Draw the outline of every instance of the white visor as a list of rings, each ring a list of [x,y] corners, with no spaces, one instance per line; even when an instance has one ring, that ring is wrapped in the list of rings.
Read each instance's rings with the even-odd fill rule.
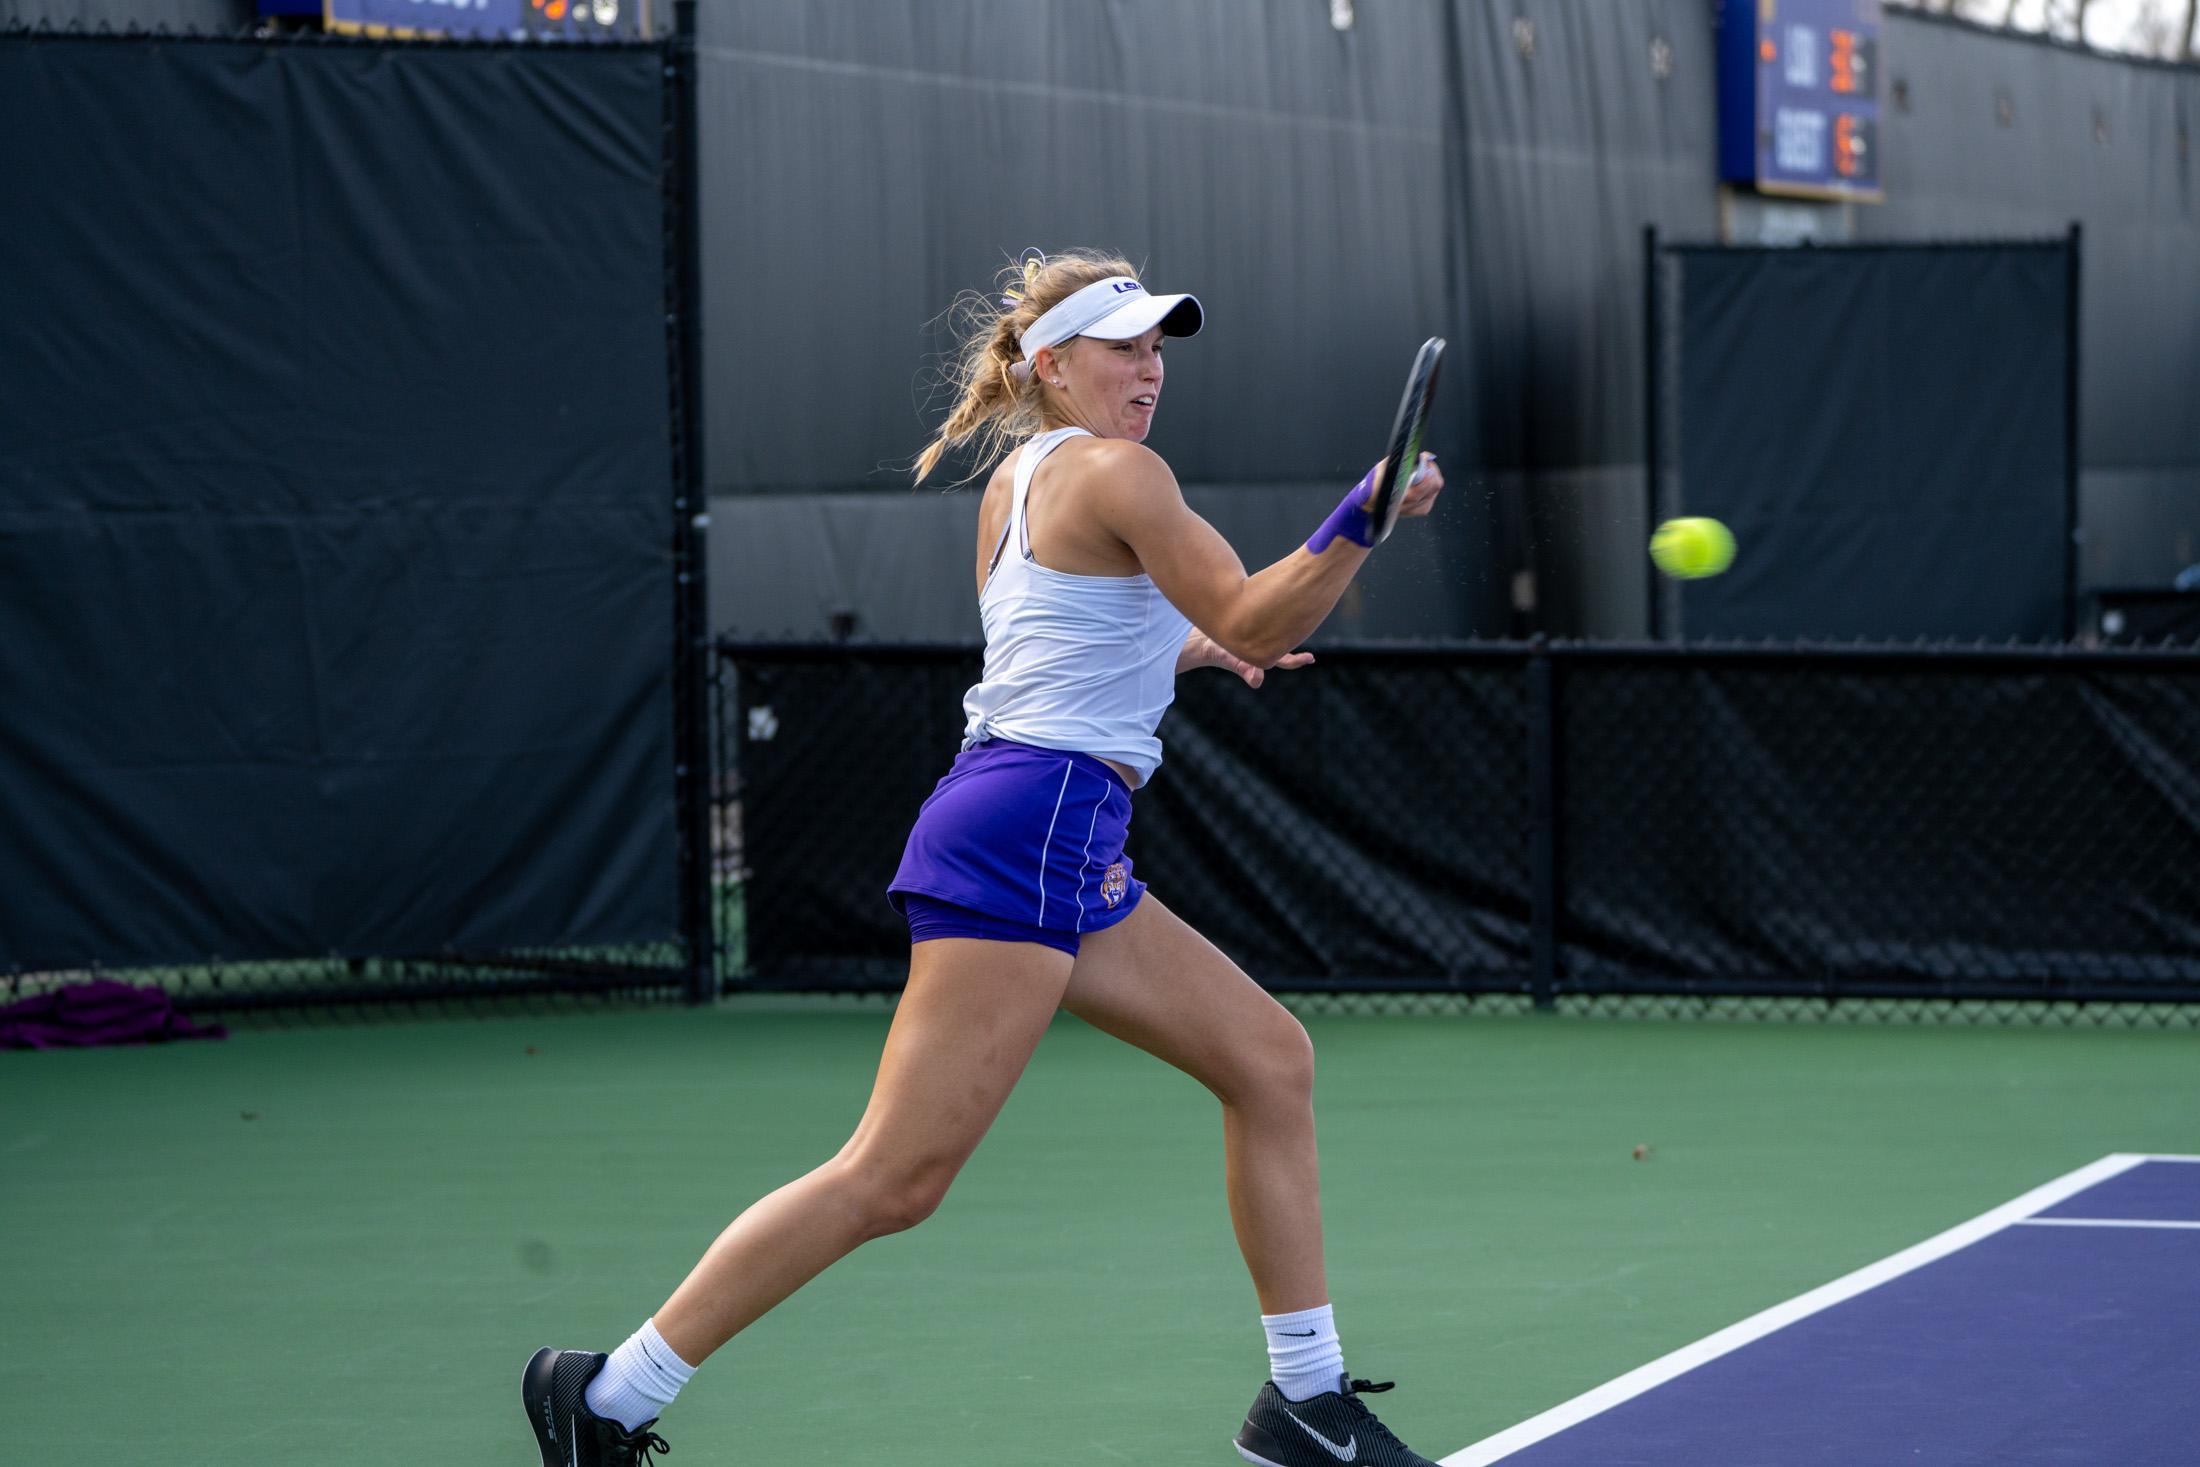
[[[1158,325],[1166,336],[1185,337],[1198,333],[1203,323],[1203,311],[1195,297],[1187,294],[1149,295],[1138,281],[1129,277],[1112,277],[1081,288],[1041,315],[1019,338],[1023,360],[1014,370],[1019,377],[1029,377],[1032,360],[1038,351],[1081,335],[1116,341],[1136,337]]]

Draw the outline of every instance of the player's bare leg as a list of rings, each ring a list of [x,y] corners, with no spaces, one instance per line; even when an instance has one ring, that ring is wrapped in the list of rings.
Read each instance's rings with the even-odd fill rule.
[[[954,938],[915,944],[910,978],[889,1033],[869,1104],[852,1137],[830,1161],[754,1203],[725,1229],[669,1300],[613,1358],[585,1350],[539,1350],[523,1376],[522,1398],[546,1467],[636,1467],[667,1445],[650,1430],[659,1411],[710,1353],[863,1242],[914,1226],[933,1211],[992,1123],[1059,1005],[1072,963],[1069,955],[1041,945]]]
[[[1326,1288],[1313,1105],[1313,1051],[1302,1025],[1219,951],[1148,892],[1129,918],[1084,940],[1062,1003],[1070,1012],[1186,1071],[1213,1092],[1222,1103],[1227,1194],[1238,1244],[1254,1281],[1269,1342],[1272,1378],[1263,1384],[1232,1442],[1241,1456],[1260,1467],[1336,1467],[1341,1460],[1376,1467],[1435,1467],[1398,1440],[1367,1406],[1361,1395],[1390,1386],[1346,1378]]]
[[[726,1228],[654,1318],[662,1336],[685,1361],[696,1365],[835,1261],[867,1241],[911,1227],[931,1214],[996,1117],[1057,1008],[1072,967],[1069,955],[1039,945],[953,938],[914,945],[910,975],[888,1036],[870,1101],[851,1138],[832,1159],[753,1204]]]
[[[1149,891],[1128,918],[1084,939],[1062,1003],[1071,1013],[1185,1071],[1216,1095],[1222,1106],[1227,1197],[1238,1243],[1264,1314],[1284,1314],[1327,1302],[1313,1095],[1314,1058],[1311,1043],[1299,1021]]]

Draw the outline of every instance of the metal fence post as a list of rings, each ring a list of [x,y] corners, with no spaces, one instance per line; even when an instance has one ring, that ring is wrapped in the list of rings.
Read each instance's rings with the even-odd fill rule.
[[[666,64],[674,180],[668,201],[668,285],[672,294],[667,323],[674,337],[677,475],[675,534],[677,669],[675,748],[678,812],[682,833],[681,930],[686,951],[686,1000],[693,1005],[709,1002],[717,996],[713,778],[710,726],[711,643],[707,589],[708,492],[703,451],[696,0],[678,0]]]
[[[1558,793],[1556,733],[1557,701],[1554,664],[1547,641],[1541,635],[1531,641],[1526,668],[1528,683],[1528,741],[1532,995],[1536,1009],[1548,1010],[1554,1006],[1558,973]]]
[[[2065,372],[2065,524],[2063,606],[2063,640],[2075,640],[2078,629],[2078,592],[2084,536],[2079,520],[2080,432],[2080,334],[2081,324],[2082,224],[2073,220],[2068,227],[2067,254]]]
[[[1643,447],[1645,460],[1644,529],[1645,536],[1658,524],[1660,511],[1659,458],[1662,448],[1659,431],[1661,382],[1660,369],[1662,323],[1658,306],[1658,230],[1654,224],[1643,227],[1644,412]],[[1660,635],[1660,591],[1657,575],[1648,575],[1647,584],[1645,637],[1655,641]]]

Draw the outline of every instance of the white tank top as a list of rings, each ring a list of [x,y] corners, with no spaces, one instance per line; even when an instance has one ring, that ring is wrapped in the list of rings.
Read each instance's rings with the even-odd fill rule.
[[[1043,433],[1023,445],[1014,476],[1010,511],[979,601],[986,642],[982,680],[965,694],[965,750],[994,737],[1106,758],[1132,768],[1142,785],[1161,763],[1161,744],[1154,731],[1173,698],[1177,655],[1192,625],[1142,573],[1128,577],[1079,575],[1037,564],[1031,552],[1027,513],[1029,489],[1038,466],[1060,443],[1087,430],[1071,427]]]

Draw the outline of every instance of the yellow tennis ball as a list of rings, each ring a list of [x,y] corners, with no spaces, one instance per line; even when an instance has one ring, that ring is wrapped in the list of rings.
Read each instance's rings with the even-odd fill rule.
[[[1718,520],[1707,517],[1685,517],[1670,520],[1658,526],[1650,541],[1649,552],[1658,569],[1669,576],[1682,579],[1704,578],[1718,574],[1728,568],[1735,554],[1735,541],[1727,527]]]

